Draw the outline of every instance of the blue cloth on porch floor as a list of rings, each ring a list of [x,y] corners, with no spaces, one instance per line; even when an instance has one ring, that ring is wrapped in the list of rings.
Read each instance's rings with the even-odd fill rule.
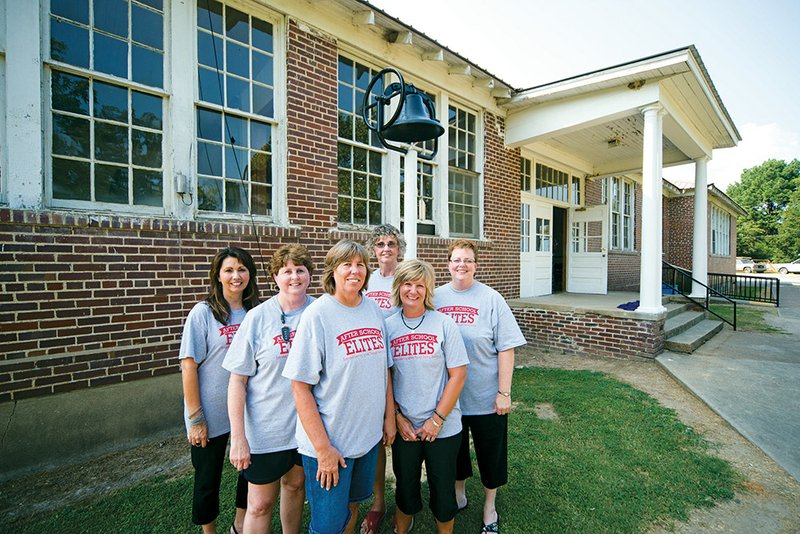
[[[618,305],[617,308],[618,308],[629,311],[633,311],[637,309],[639,307],[640,303],[637,299],[636,301],[632,301]]]

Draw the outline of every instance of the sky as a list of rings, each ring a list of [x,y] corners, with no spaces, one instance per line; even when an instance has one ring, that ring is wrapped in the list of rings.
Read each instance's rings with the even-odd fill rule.
[[[723,190],[739,179],[742,171],[769,159],[800,160],[800,47],[796,46],[800,21],[800,0],[492,0],[370,0],[375,6],[410,25],[514,87],[527,88],[688,46],[695,45],[725,106],[742,138],[736,148],[715,150],[708,166],[708,181]],[[664,176],[674,182],[693,182],[693,164],[664,169]]]

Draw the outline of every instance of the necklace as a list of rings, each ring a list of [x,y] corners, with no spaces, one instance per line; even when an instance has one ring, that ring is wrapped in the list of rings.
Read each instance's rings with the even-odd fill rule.
[[[421,326],[421,325],[424,320],[426,313],[423,313],[422,317],[417,325],[413,327],[408,324],[405,319],[405,317],[402,311],[401,312],[401,319],[404,325],[409,329],[413,331],[414,331]]]

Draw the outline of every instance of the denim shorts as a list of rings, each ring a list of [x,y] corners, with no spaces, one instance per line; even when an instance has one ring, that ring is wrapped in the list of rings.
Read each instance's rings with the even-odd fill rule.
[[[329,490],[322,488],[316,478],[318,466],[317,459],[309,456],[302,455],[305,476],[306,495],[311,509],[311,519],[309,527],[309,534],[339,534],[343,532],[350,518],[349,504],[363,502],[371,498],[376,470],[378,443],[368,453],[358,458],[345,458],[346,468],[339,467],[339,478],[338,485]]]

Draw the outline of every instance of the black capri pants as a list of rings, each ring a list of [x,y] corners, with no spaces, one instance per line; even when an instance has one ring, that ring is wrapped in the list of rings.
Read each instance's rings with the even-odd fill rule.
[[[506,484],[508,479],[507,442],[508,414],[500,415],[492,413],[484,415],[462,416],[462,424],[461,441],[457,459],[457,480],[465,480],[473,475],[469,447],[469,435],[471,430],[474,447],[482,484],[486,489],[494,489]]]
[[[461,439],[460,434],[445,438],[437,438],[432,442],[395,440],[392,446],[392,463],[396,481],[395,499],[397,507],[406,515],[414,515],[422,510],[421,487],[421,468],[424,460],[430,495],[429,506],[436,520],[440,522],[448,522],[454,518],[457,510],[457,504],[455,496],[456,458]]]
[[[229,434],[227,433],[216,437],[209,439],[205,448],[195,446],[191,446],[191,456],[192,464],[195,470],[192,510],[192,522],[197,525],[202,525],[214,522],[219,514],[220,490],[223,469]],[[247,506],[247,483],[242,472],[239,472],[236,491],[235,506],[244,510]]]

